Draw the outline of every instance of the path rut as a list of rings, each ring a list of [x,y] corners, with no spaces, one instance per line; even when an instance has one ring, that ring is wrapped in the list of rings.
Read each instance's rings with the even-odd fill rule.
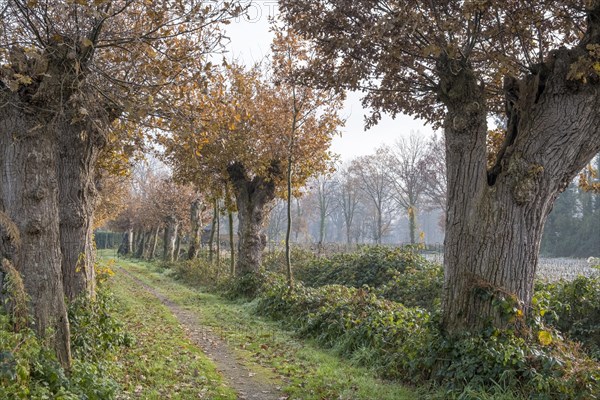
[[[287,399],[278,386],[259,380],[253,372],[237,360],[236,355],[221,338],[214,334],[210,328],[200,324],[196,316],[191,312],[182,308],[128,271],[120,266],[121,271],[161,301],[172,313],[177,319],[192,342],[200,348],[214,363],[223,376],[226,383],[237,392],[238,400],[283,400]]]

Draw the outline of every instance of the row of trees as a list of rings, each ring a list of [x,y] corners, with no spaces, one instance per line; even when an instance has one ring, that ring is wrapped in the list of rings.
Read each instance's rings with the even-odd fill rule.
[[[93,297],[95,287],[92,246],[92,221],[102,177],[121,172],[126,166],[130,156],[141,149],[144,127],[156,126],[157,117],[171,119],[175,116],[169,104],[187,91],[203,87],[210,70],[209,56],[220,49],[222,38],[220,26],[243,10],[236,2],[111,0],[86,1],[52,0],[0,0],[0,257],[2,265],[12,264],[21,275],[29,298],[36,332],[53,346],[61,364],[68,368],[70,364],[70,335],[65,302],[80,296]]]
[[[344,89],[364,90],[364,103],[374,110],[366,125],[376,124],[382,112],[411,114],[444,128],[447,189],[443,326],[451,334],[480,329],[489,322],[503,326],[502,315],[493,307],[495,294],[512,293],[526,314],[529,309],[543,226],[557,196],[600,149],[600,0],[546,0],[537,2],[417,1],[279,0],[286,28],[277,30],[272,63],[248,69],[234,64],[215,68],[207,59],[221,44],[220,24],[242,10],[235,2],[111,0],[84,1],[0,0],[0,254],[2,265],[13,264],[24,279],[39,336],[50,336],[61,364],[70,366],[69,330],[64,297],[94,296],[91,229],[101,171],[118,174],[133,152],[141,150],[144,134],[152,133],[161,146],[179,184],[190,184],[211,202],[224,197],[227,209],[237,209],[239,222],[238,272],[256,272],[265,240],[260,231],[268,204],[278,195],[288,200],[287,215],[291,216],[291,194],[311,176],[327,170],[328,144],[342,122],[337,113]],[[496,152],[488,152],[488,120],[501,114],[507,122]],[[399,187],[393,191],[409,213],[414,211],[416,200]],[[384,221],[375,221],[379,233]]]

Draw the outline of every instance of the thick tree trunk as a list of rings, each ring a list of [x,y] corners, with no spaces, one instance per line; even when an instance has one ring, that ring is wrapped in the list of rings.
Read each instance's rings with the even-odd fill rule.
[[[21,275],[29,298],[36,332],[53,346],[60,363],[68,369],[71,360],[69,325],[67,317],[62,280],[59,228],[58,183],[57,170],[58,154],[56,130],[44,120],[39,120],[27,112],[29,106],[17,107],[4,105],[0,114],[0,207],[18,228],[20,241],[12,241],[10,254],[0,255],[9,259]],[[20,104],[18,98],[3,99],[1,100]],[[0,237],[0,243],[8,239]],[[3,243],[0,248],[6,249]]]
[[[182,234],[181,230],[178,229],[178,232],[176,240],[174,256],[174,261],[178,261],[179,259],[181,250]]]
[[[58,165],[59,193],[60,231],[63,283],[66,297],[70,301],[81,295],[93,297],[95,290],[94,251],[93,242],[93,214],[96,206],[97,196],[95,181],[95,167],[102,144],[101,136],[87,130],[78,123],[73,124],[69,121],[64,121],[59,137],[59,145],[60,155]]]
[[[135,257],[139,259],[144,259],[147,252],[148,243],[150,238],[150,232],[148,231],[144,232],[143,230],[139,232],[138,237],[138,244],[136,250]]]
[[[233,185],[237,205],[239,226],[238,231],[239,240],[238,247],[237,273],[242,276],[249,273],[257,273],[261,264],[263,251],[266,245],[266,239],[262,231],[265,220],[266,207],[275,197],[275,186],[272,180],[267,180],[261,177],[248,178],[245,169],[239,162],[228,166],[229,177]],[[270,172],[271,177],[278,172],[277,166],[273,165]]]
[[[445,279],[443,299],[443,325],[450,334],[478,330],[490,323],[497,327],[504,327],[510,316],[493,304],[499,300],[528,312],[530,308],[543,226],[557,196],[600,149],[600,87],[597,83],[585,85],[565,80],[569,66],[580,54],[560,50],[552,58],[552,62],[540,68],[540,73],[521,82],[517,124],[508,132],[506,149],[501,153],[498,168],[486,173],[486,116],[482,91],[464,67],[458,78],[454,74],[454,91],[464,93],[446,102],[448,109],[445,125],[447,156],[448,200],[445,246]]]
[[[163,260],[169,262],[174,261],[174,254],[176,245],[178,226],[176,218],[172,216],[168,216],[165,222],[164,243]]]
[[[200,248],[201,243],[202,221],[202,202],[198,199],[192,203],[191,208],[190,216],[191,226],[191,231],[190,246],[188,252],[188,259],[191,260],[197,258],[198,252]]]
[[[233,218],[233,214],[231,210],[228,210],[228,229],[229,233],[230,255],[230,274],[231,276],[235,276],[235,248],[234,239]]]
[[[208,246],[209,244],[209,262],[212,263],[213,261],[214,249],[213,244],[214,246],[214,240],[215,234],[218,218],[218,210],[217,201],[215,200],[213,204],[213,216],[210,233],[209,241]]]
[[[137,230],[133,230],[130,244],[130,252],[133,257],[136,253],[137,248],[137,244],[139,240],[139,233]]]
[[[155,257],[158,240],[160,229],[160,227],[157,227],[154,231],[154,232],[152,236],[152,241],[149,247],[148,261],[149,260],[153,260]]]
[[[221,238],[220,231],[221,233],[220,226],[220,211],[218,206],[217,205],[217,209],[216,230],[216,239],[217,237],[216,246],[216,258],[217,266],[221,267],[220,266],[220,264],[221,258],[220,260],[221,254]]]
[[[122,240],[118,250],[118,254],[122,256],[126,256],[132,252],[133,244],[133,229],[131,228],[124,233],[123,234]]]

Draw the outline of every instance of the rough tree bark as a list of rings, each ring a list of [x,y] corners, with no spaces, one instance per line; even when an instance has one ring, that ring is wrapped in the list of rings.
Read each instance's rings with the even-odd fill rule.
[[[182,238],[182,234],[181,229],[178,229],[178,232],[176,237],[175,246],[174,257],[174,261],[178,261],[180,257],[181,247]]]
[[[160,231],[160,227],[156,227],[152,235],[152,239],[151,243],[149,247],[148,260],[153,260],[155,256],[158,240],[159,233]]]
[[[95,133],[95,129],[91,128],[87,129],[79,123],[72,123],[70,119],[63,122],[59,139],[59,157],[58,168],[60,227],[60,237],[62,257],[62,265],[63,283],[66,296],[70,301],[81,295],[93,297],[95,290],[94,251],[93,244],[93,216],[97,201],[97,193],[95,181],[95,168],[100,151],[104,146],[103,135]]]
[[[27,292],[30,298],[31,311],[35,321],[34,328],[39,336],[48,340],[54,348],[59,361],[65,367],[69,368],[71,359],[69,323],[67,317],[62,280],[60,245],[57,165],[58,161],[57,132],[55,125],[48,123],[52,118],[33,110],[27,100],[22,101],[18,93],[10,93],[0,86],[0,103],[5,104],[0,113],[0,204],[6,214],[16,225],[20,234],[20,244],[11,253],[0,255],[10,260],[21,275]],[[5,242],[6,237],[0,237],[1,242]]]
[[[136,250],[135,257],[139,259],[143,259],[144,258],[147,251],[146,252],[149,243],[151,232],[149,231],[143,232],[145,231],[141,230],[138,236],[139,240],[138,239],[138,244]]]
[[[488,322],[500,328],[507,322],[502,313],[492,305],[493,299],[502,296],[513,301],[527,313],[531,303],[543,225],[557,196],[600,149],[600,85],[597,79],[586,84],[567,80],[568,69],[584,52],[583,47],[570,50],[561,49],[553,53],[545,64],[537,66],[537,71],[519,82],[519,95],[509,119],[517,117],[519,121],[508,130],[506,148],[501,152],[495,168],[488,173],[486,163],[486,114],[483,90],[476,81],[467,64],[441,66],[447,80],[442,80],[442,96],[448,111],[445,123],[448,189],[444,268],[445,278],[443,301],[443,326],[451,334],[482,329]],[[595,21],[600,24],[599,11]]]
[[[188,259],[191,260],[196,259],[201,245],[202,219],[202,203],[200,199],[196,199],[192,204],[190,213],[191,229],[191,233],[190,246],[188,252]]]
[[[233,212],[228,208],[228,231],[229,235],[230,253],[230,274],[232,277],[235,276],[236,271],[235,270],[235,246],[234,239],[233,216]]]
[[[217,201],[216,199],[213,203],[213,216],[210,233],[208,247],[209,245],[209,261],[212,265],[213,260],[214,252],[213,244],[214,246],[214,240],[217,222],[218,220],[218,210]]]
[[[275,197],[275,185],[272,178],[268,179],[258,176],[250,178],[242,164],[233,162],[228,168],[229,178],[232,184],[237,206],[239,223],[238,234],[239,239],[238,248],[238,255],[236,271],[241,276],[250,273],[257,273],[262,260],[262,253],[266,245],[266,239],[262,229],[265,218],[266,207]],[[280,168],[276,163],[272,163],[268,176],[274,177],[280,173]]]
[[[121,243],[118,250],[118,254],[122,256],[125,256],[129,254],[133,251],[133,238],[134,234],[132,228],[129,228],[123,235]]]
[[[170,262],[174,261],[174,254],[176,245],[178,226],[177,219],[173,216],[168,216],[165,221],[164,243],[164,247],[163,256],[164,261]]]

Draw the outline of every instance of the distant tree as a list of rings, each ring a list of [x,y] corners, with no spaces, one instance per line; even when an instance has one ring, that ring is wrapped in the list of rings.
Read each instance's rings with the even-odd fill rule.
[[[424,179],[426,180],[425,193],[427,202],[431,208],[437,208],[443,211],[445,220],[445,214],[447,198],[447,178],[445,156],[445,146],[443,137],[435,135],[428,141],[425,156],[422,167],[425,171],[425,175]]]
[[[350,165],[346,165],[340,170],[338,172],[335,176],[337,182],[336,186],[338,189],[336,193],[337,209],[343,214],[346,240],[347,244],[351,244],[353,236],[353,228],[356,221],[357,212],[360,208],[360,191],[358,177],[352,175],[350,169]]]
[[[388,158],[389,167],[388,170],[389,178],[393,190],[392,194],[394,199],[401,209],[405,211],[408,217],[409,227],[409,236],[411,245],[416,243],[417,219],[417,215],[419,210],[428,186],[427,175],[426,157],[427,145],[425,139],[420,136],[416,133],[412,133],[408,139],[399,139],[390,150]]]
[[[351,161],[348,171],[355,179],[362,194],[368,203],[371,217],[372,216],[371,226],[372,238],[375,243],[380,244],[384,235],[388,232],[394,215],[395,208],[393,205],[392,183],[389,177],[389,166],[388,162],[389,154],[386,148],[381,147],[372,155],[358,157]]]
[[[336,205],[334,199],[334,194],[337,189],[337,186],[335,181],[330,174],[320,175],[311,180],[308,187],[311,187],[312,203],[318,217],[318,241],[319,245],[323,244],[325,240],[327,220],[335,210]]]

